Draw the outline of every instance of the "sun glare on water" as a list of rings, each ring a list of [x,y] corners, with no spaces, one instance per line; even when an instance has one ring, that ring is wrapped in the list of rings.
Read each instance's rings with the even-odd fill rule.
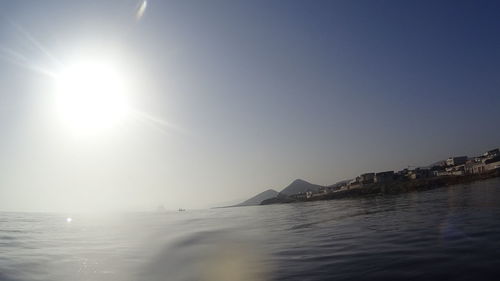
[[[125,79],[118,69],[112,64],[104,61],[85,61],[70,65],[62,69],[56,77],[56,103],[57,111],[61,119],[70,129],[79,134],[93,134],[103,130],[110,129],[125,119],[129,112],[129,107],[127,99],[127,89]]]

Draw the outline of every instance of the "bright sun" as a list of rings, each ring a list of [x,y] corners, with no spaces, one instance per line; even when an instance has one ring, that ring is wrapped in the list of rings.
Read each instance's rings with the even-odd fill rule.
[[[129,108],[127,98],[127,93],[126,81],[117,68],[105,61],[86,61],[66,66],[56,77],[56,102],[57,110],[63,122],[77,133],[84,134],[90,134],[107,129],[111,128],[124,120],[129,112]]]

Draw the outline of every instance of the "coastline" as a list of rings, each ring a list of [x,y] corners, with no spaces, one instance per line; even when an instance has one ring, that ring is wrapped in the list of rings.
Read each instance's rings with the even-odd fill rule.
[[[489,173],[457,176],[438,176],[427,178],[408,180],[395,180],[391,182],[381,183],[373,183],[350,189],[321,194],[315,194],[310,197],[286,196],[280,196],[262,201],[260,205],[282,204],[303,202],[340,199],[345,198],[352,198],[377,195],[392,194],[397,194],[418,191],[423,191],[448,186],[474,182],[493,178],[500,177],[500,170],[497,169]]]

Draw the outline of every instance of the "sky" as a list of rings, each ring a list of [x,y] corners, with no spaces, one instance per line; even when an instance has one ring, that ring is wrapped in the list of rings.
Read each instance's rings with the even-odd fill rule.
[[[323,186],[364,173],[427,165],[454,155],[475,155],[500,146],[500,130],[496,129],[500,115],[500,26],[498,1],[205,1],[148,1],[142,17],[137,14],[142,1],[3,1],[0,16],[0,156],[0,211],[59,211],[63,212],[155,210],[161,204],[167,209],[208,207],[238,199],[245,199],[269,188],[280,190],[298,177]],[[134,114],[108,128],[80,134],[77,129],[68,127],[55,112],[55,75],[76,61],[111,61],[127,86],[127,99]],[[85,81],[72,89],[86,88]]]

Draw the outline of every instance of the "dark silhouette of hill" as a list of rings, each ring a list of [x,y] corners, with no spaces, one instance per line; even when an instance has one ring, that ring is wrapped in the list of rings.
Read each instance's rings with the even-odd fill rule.
[[[279,194],[279,195],[283,195],[287,196],[300,193],[307,192],[307,191],[318,192],[320,188],[324,187],[323,186],[312,184],[306,181],[300,179],[296,179],[289,185],[282,190]]]
[[[247,206],[260,205],[261,202],[267,199],[274,198],[278,195],[278,192],[272,189],[269,189],[265,191],[260,193],[249,199],[239,204],[235,205],[236,206]]]
[[[267,190],[239,204],[226,207],[233,207],[246,206],[261,205],[265,201],[273,201],[273,202],[277,200],[281,201],[286,200],[287,197],[294,194],[303,193],[308,191],[317,192],[325,186],[316,185],[300,179],[296,179],[279,193],[272,189]]]

